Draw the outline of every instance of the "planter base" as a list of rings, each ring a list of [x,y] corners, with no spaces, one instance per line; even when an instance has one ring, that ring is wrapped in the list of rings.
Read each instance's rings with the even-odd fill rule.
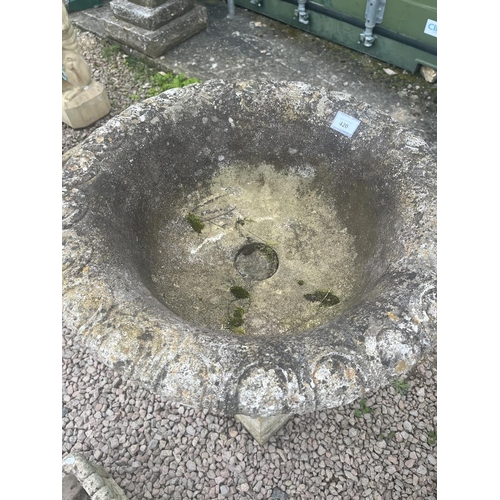
[[[254,418],[243,415],[236,415],[235,417],[255,439],[262,446],[285,425],[294,414],[282,414],[280,415],[265,417],[258,417]]]

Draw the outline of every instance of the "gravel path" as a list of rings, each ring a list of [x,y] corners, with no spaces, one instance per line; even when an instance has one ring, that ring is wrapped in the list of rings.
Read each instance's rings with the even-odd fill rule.
[[[81,452],[90,460],[103,466],[128,495],[130,500],[155,499],[241,499],[390,500],[401,499],[430,500],[436,498],[436,388],[437,380],[435,351],[420,363],[405,380],[409,388],[390,386],[371,395],[364,404],[356,402],[336,410],[315,412],[295,417],[264,446],[259,446],[234,418],[217,416],[169,402],[138,387],[96,360],[63,325],[63,420],[62,453]],[[121,52],[104,59],[102,52],[105,43],[90,33],[79,33],[79,42],[85,58],[92,67],[95,78],[105,86],[112,104],[112,113],[91,127],[78,131],[62,124],[62,149],[63,153],[83,140],[95,129],[136,101],[145,98],[148,87],[134,79],[134,73],[125,63]]]
[[[120,379],[119,375],[96,360],[91,353],[63,327],[63,456],[70,452],[81,452],[90,460],[103,466],[132,499],[244,499],[261,500],[274,498],[346,500],[367,499],[416,499],[436,499],[436,447],[432,439],[436,426],[436,357],[434,352],[422,361],[405,381],[410,386],[406,393],[399,394],[393,385],[378,391],[367,399],[364,407],[373,410],[358,417],[354,413],[362,407],[357,402],[335,410],[315,412],[295,417],[264,446],[259,446],[234,418],[216,416],[169,402],[140,388],[134,383]]]

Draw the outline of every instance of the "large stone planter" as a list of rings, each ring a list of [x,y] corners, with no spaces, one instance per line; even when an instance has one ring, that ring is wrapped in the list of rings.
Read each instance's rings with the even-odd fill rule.
[[[63,159],[64,202],[63,309],[65,321],[107,365],[169,399],[219,414],[275,418],[343,405],[402,376],[436,343],[436,164],[425,143],[381,113],[343,93],[330,92],[299,83],[226,83],[214,81],[169,91],[134,106],[109,121]],[[338,110],[361,121],[351,138],[330,128]]]

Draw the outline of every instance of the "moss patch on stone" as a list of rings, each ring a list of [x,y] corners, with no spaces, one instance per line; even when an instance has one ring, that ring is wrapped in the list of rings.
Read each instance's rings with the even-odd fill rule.
[[[243,299],[248,298],[250,297],[250,293],[244,288],[240,286],[232,286],[230,289],[231,294],[237,299]]]
[[[336,295],[332,294],[330,290],[317,290],[313,293],[304,295],[305,299],[312,302],[318,302],[320,306],[325,307],[329,307],[337,304],[341,301]]]
[[[233,314],[229,318],[227,322],[226,327],[234,333],[239,333],[241,334],[246,332],[243,327],[244,319],[244,309],[238,306],[234,308]]]
[[[186,219],[187,221],[195,232],[200,233],[202,233],[201,232],[205,226],[205,225],[200,218],[194,214],[190,212],[187,216]]]

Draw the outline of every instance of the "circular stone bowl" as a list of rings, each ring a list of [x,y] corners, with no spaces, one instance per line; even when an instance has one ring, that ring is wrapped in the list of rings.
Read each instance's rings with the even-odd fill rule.
[[[168,399],[218,414],[262,417],[332,408],[351,402],[405,374],[436,342],[436,159],[423,141],[380,112],[344,93],[330,92],[298,82],[229,82],[211,81],[161,93],[132,107],[112,119],[63,157],[63,314],[65,323],[110,367]],[[360,122],[351,137],[330,127],[339,110]],[[231,314],[240,310],[239,321],[231,321]],[[266,269],[266,254],[274,258]]]

